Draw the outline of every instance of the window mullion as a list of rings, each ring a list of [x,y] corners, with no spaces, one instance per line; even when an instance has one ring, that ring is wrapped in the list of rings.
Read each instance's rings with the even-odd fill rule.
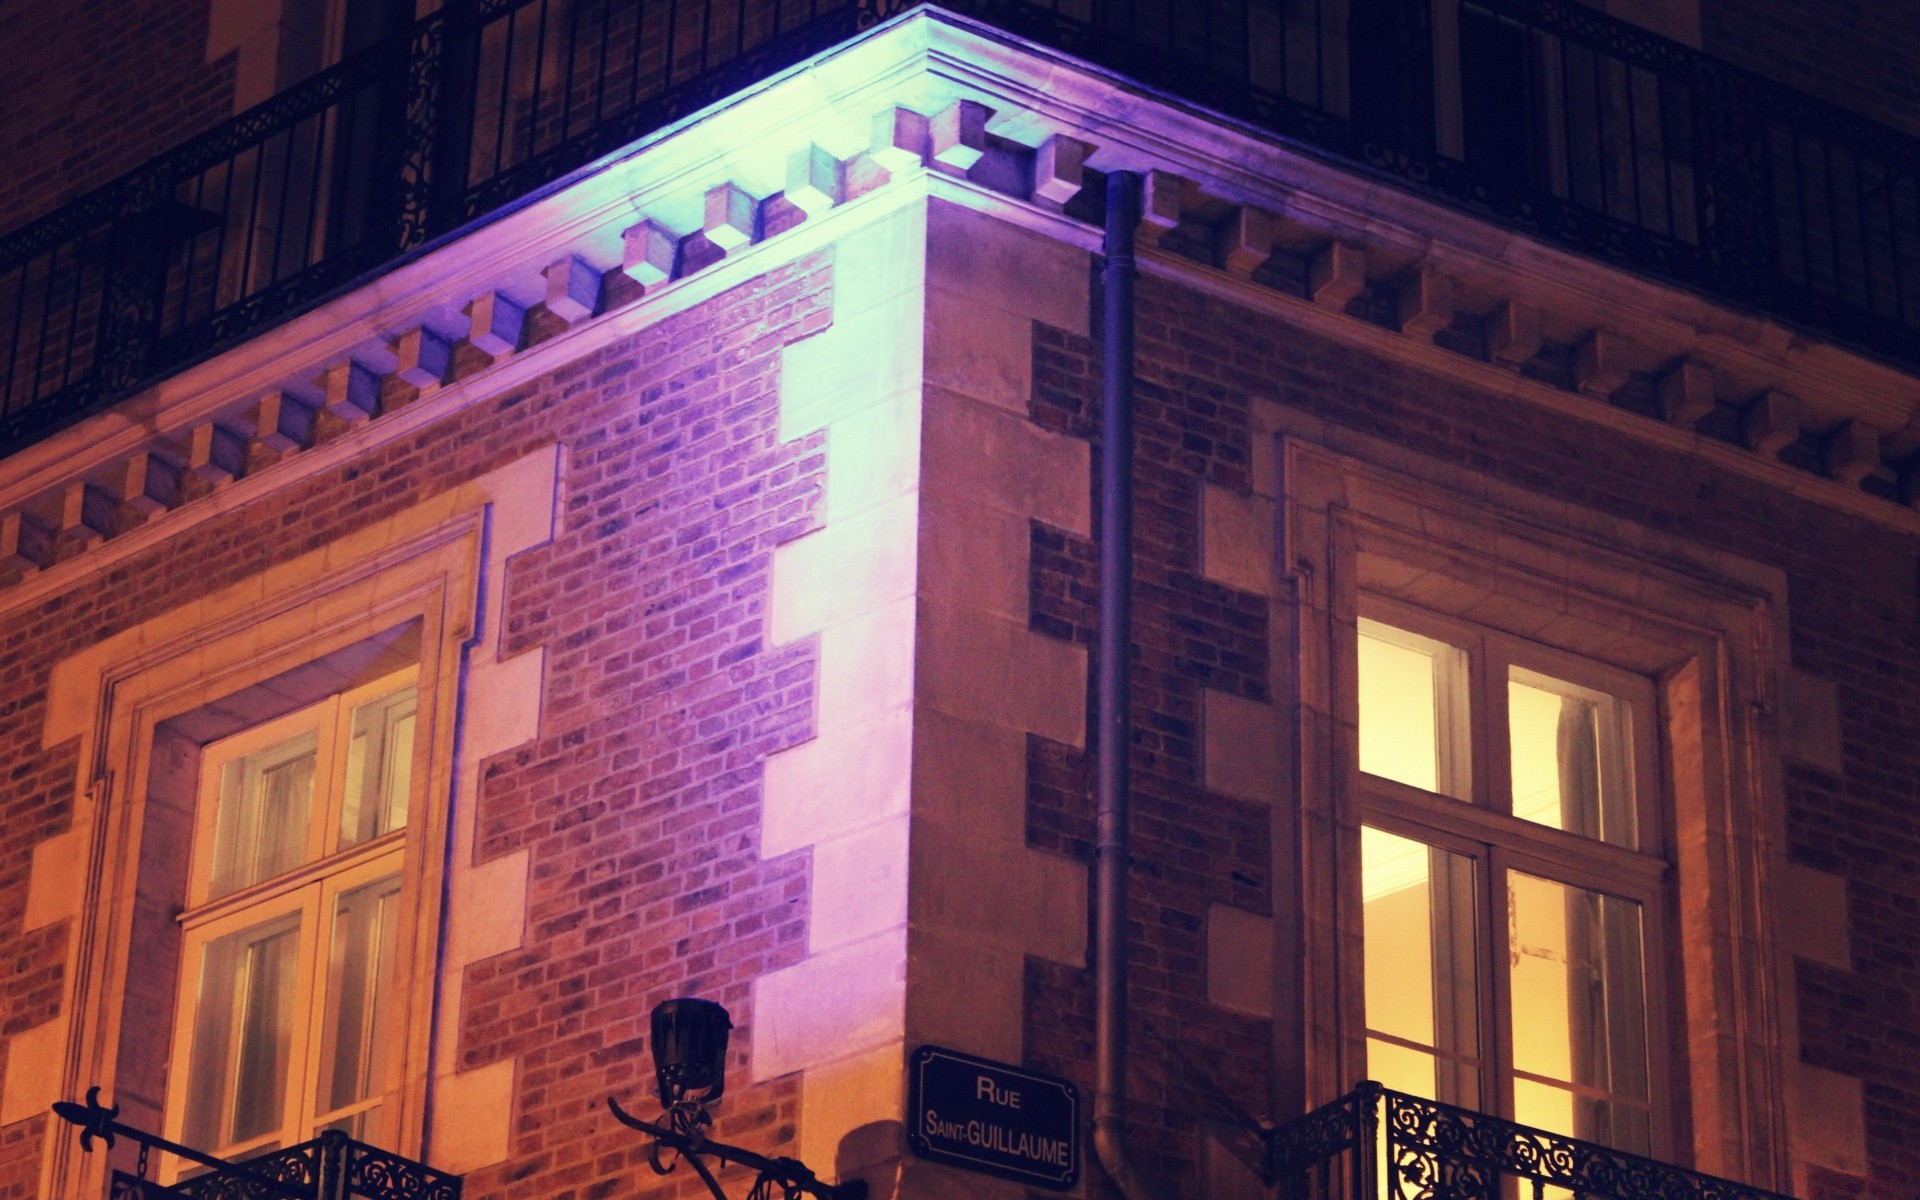
[[[343,787],[344,732],[344,705],[340,696],[333,696],[323,702],[319,714],[320,750],[314,787],[316,800],[313,827],[309,832],[309,861],[316,861],[329,855],[336,846]]]
[[[1506,685],[1509,661],[1496,639],[1483,636],[1479,641],[1478,694],[1475,714],[1483,731],[1485,790],[1483,804],[1488,810],[1506,816],[1513,812],[1513,791],[1510,765],[1512,755]]]
[[[315,1088],[313,1072],[317,1056],[316,1039],[323,1024],[325,970],[331,931],[322,924],[328,910],[327,895],[335,881],[324,877],[303,891],[303,935],[300,990],[297,994],[303,998],[300,1019],[290,1038],[288,1092],[285,1102],[287,1121],[284,1145],[306,1141],[311,1135]]]
[[[1484,923],[1481,944],[1487,948],[1481,957],[1481,987],[1486,1065],[1483,1095],[1490,1098],[1490,1112],[1512,1120],[1516,1112],[1513,1091],[1512,999],[1510,971],[1506,969],[1512,960],[1509,884],[1505,854],[1495,847],[1486,847],[1480,859],[1484,877],[1482,893],[1486,898],[1480,918]]]
[[[1648,855],[1466,805],[1382,779],[1364,778],[1360,795],[1364,821],[1465,853],[1491,846],[1525,859],[1534,873],[1549,875],[1595,890],[1640,900],[1660,888],[1668,867],[1664,861]]]

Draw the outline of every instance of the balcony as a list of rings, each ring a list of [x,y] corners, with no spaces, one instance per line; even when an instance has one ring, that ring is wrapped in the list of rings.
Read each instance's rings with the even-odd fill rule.
[[[1268,1142],[1268,1180],[1285,1200],[1576,1200],[1787,1200],[1779,1194],[1700,1174],[1636,1155],[1363,1083],[1354,1092],[1272,1132]]]
[[[947,0],[946,7],[1270,132],[1306,152],[1579,253],[1775,318],[1905,369],[1920,370],[1920,141],[1564,0],[1149,0],[1122,6],[1088,0]],[[453,0],[403,34],[363,52],[0,239],[0,455],[19,449],[138,389],[343,292],[634,141],[836,45],[912,4],[886,0]]]
[[[145,1177],[147,1150],[143,1144],[138,1171],[113,1171],[109,1200],[460,1200],[462,1179],[354,1140],[337,1131],[329,1131],[316,1139],[234,1163],[223,1163],[166,1186]]]

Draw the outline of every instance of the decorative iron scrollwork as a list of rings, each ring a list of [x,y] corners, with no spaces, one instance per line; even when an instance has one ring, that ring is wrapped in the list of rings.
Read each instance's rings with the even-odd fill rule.
[[[106,1107],[99,1103],[99,1087],[93,1086],[88,1089],[84,1105],[68,1101],[56,1102],[53,1106],[54,1114],[80,1128],[80,1144],[84,1152],[91,1152],[96,1139],[102,1140],[110,1150],[115,1144],[115,1130],[120,1109],[117,1105]]]
[[[1468,160],[1440,144],[1441,74],[1436,75],[1430,0],[1382,0],[1347,28],[1254,19],[1190,38],[1125,6],[1092,5],[1085,16],[1029,0],[945,0],[947,8],[1058,52],[1078,56],[1479,216],[1600,259],[1785,319],[1908,368],[1920,366],[1920,250],[1920,140],[1567,0],[1441,0],[1467,16],[1519,26],[1553,63],[1589,62],[1591,76],[1628,79],[1623,102],[1651,105],[1641,122],[1659,137],[1568,126],[1534,135],[1527,157],[1586,146],[1581,191],[1568,164],[1553,172]],[[916,6],[921,0],[837,0],[753,41],[741,27],[691,19],[711,0],[676,0],[704,41],[640,92],[638,47],[618,103],[601,103],[618,74],[602,53],[596,77],[567,90],[596,96],[590,121],[541,111],[540,81],[503,66],[482,81],[474,49],[504,22],[548,19],[532,0],[461,0],[0,239],[0,288],[15,289],[84,260],[91,271],[70,304],[52,305],[0,352],[0,454],[15,449],[338,292],[424,245]],[[325,193],[352,209],[352,220],[310,203],[286,238],[319,249],[260,271],[253,240],[227,231],[263,228],[259,216],[197,195],[255,169],[269,150],[370,105],[380,109],[372,136],[353,141],[352,185]],[[487,163],[464,146],[478,113],[516,110],[545,132]],[[1849,175],[1847,186],[1801,187],[1795,181],[1807,159]],[[1283,65],[1342,55],[1305,87]],[[69,364],[43,380],[41,361]],[[1643,188],[1664,189],[1644,212]],[[189,312],[181,296],[205,289]]]
[[[683,1161],[689,1164],[716,1200],[727,1200],[713,1170],[703,1160],[709,1156],[719,1163],[749,1167],[756,1172],[755,1182],[747,1195],[749,1200],[866,1200],[867,1184],[861,1179],[834,1185],[823,1183],[804,1163],[789,1157],[771,1157],[711,1139],[707,1133],[713,1123],[703,1103],[690,1100],[673,1103],[663,1114],[665,1125],[645,1121],[630,1114],[611,1096],[606,1103],[612,1115],[621,1124],[654,1139],[648,1150],[650,1168],[658,1175],[672,1174]]]
[[[1497,1200],[1513,1194],[1539,1197],[1547,1188],[1567,1192],[1582,1200],[1788,1200],[1774,1193],[1706,1175],[1599,1144],[1541,1130],[1485,1114],[1392,1091],[1367,1082],[1347,1096],[1276,1129],[1269,1136],[1269,1182],[1289,1193],[1325,1195],[1327,1178],[1349,1179],[1351,1194],[1359,1200]],[[1366,1183],[1378,1163],[1386,1173],[1376,1189]],[[1318,1177],[1321,1186],[1304,1186],[1304,1181]]]
[[[857,9],[856,28],[864,30],[875,26],[924,1],[922,0],[858,0]]]
[[[140,1144],[135,1172],[114,1171],[109,1200],[350,1200],[461,1200],[461,1178],[354,1140],[334,1129],[315,1139],[235,1163],[117,1121],[119,1108],[100,1105],[98,1087],[89,1088],[85,1104],[63,1101],[52,1106],[56,1116],[79,1127],[82,1150],[91,1152],[97,1139],[110,1148],[120,1136]],[[165,1186],[147,1176],[153,1149],[184,1159],[202,1172]]]

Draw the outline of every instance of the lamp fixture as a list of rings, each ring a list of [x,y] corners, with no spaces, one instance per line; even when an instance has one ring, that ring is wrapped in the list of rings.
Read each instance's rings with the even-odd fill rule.
[[[707,1132],[714,1122],[709,1109],[724,1093],[726,1055],[732,1022],[726,1009],[717,1003],[692,997],[661,1002],[651,1013],[651,1034],[663,1124],[632,1117],[612,1096],[606,1102],[617,1122],[653,1137],[648,1163],[657,1174],[670,1174],[684,1158],[717,1200],[728,1200],[712,1170],[703,1159],[748,1167],[759,1172],[747,1200],[800,1200],[804,1195],[820,1200],[866,1200],[868,1188],[864,1179],[833,1185],[823,1183],[798,1159],[768,1156],[710,1139]]]
[[[723,1093],[725,1059],[732,1022],[726,1009],[718,1003],[693,997],[662,1002],[651,1013],[651,1031],[660,1099],[668,1110],[690,1101],[704,1108],[718,1101]]]

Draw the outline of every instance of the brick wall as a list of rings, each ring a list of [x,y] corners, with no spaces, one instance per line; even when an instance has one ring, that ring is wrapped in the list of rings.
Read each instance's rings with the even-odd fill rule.
[[[0,47],[6,48],[6,70],[0,72],[0,146],[5,148],[8,168],[0,173],[0,232],[7,231],[110,179],[232,115],[233,56],[206,64],[208,0],[76,0],[55,4],[0,0]]]
[[[1920,968],[1911,951],[1920,898],[1911,798],[1920,770],[1919,542],[1675,452],[1653,448],[1512,398],[1483,393],[1299,331],[1155,277],[1140,284],[1134,764],[1136,782],[1134,1044],[1143,1061],[1133,1095],[1145,1150],[1172,1177],[1196,1181],[1197,1111],[1209,1082],[1244,1105],[1265,1103],[1266,1024],[1204,1003],[1202,920],[1211,901],[1267,912],[1269,847],[1264,814],[1199,788],[1193,722],[1202,685],[1266,702],[1265,602],[1196,578],[1197,507],[1202,484],[1246,488],[1249,402],[1260,397],[1534,491],[1781,568],[1790,582],[1793,664],[1839,686],[1845,758],[1841,777],[1794,765],[1787,775],[1792,857],[1848,879],[1856,971],[1801,964],[1799,1006],[1806,1061],[1863,1079],[1874,1178],[1832,1194],[1910,1194],[1920,1183],[1920,1059],[1910,1033],[1919,1023]],[[1036,1063],[1090,1083],[1091,975],[1035,961],[1028,969],[1027,1048]],[[1097,582],[1095,546],[1038,526],[1033,534],[1031,627],[1091,645]],[[1093,837],[1088,762],[1064,748],[1033,739],[1029,772],[1029,843],[1086,857]],[[1036,326],[1031,417],[1041,425],[1097,438],[1098,356],[1087,340]]]
[[[65,924],[23,939],[20,930],[31,847],[70,819],[75,745],[39,750],[50,666],[76,649],[315,548],[557,440],[568,449],[562,521],[553,541],[510,562],[502,627],[509,653],[540,645],[546,653],[543,720],[537,739],[486,763],[481,777],[478,857],[529,850],[528,932],[521,950],[477,963],[468,973],[456,1054],[465,1068],[518,1056],[520,1064],[512,1157],[469,1178],[470,1195],[624,1195],[651,1181],[640,1139],[612,1129],[601,1101],[615,1091],[641,1109],[650,1075],[638,1043],[653,1002],[694,990],[732,1008],[742,1066],[753,1020],[747,981],[804,952],[810,867],[803,853],[760,862],[757,830],[762,758],[811,732],[813,643],[767,650],[763,627],[773,548],[818,523],[823,439],[777,440],[780,346],[825,321],[831,265],[820,255],[769,274],[655,327],[246,509],[207,522],[38,607],[0,619],[0,750],[9,769],[0,791],[7,833],[0,855],[0,960],[11,964],[0,998],[0,1031],[11,1032],[48,1016],[64,967]],[[720,1133],[770,1152],[792,1149],[797,1088],[779,1080],[729,1096]],[[36,1193],[40,1118],[0,1130],[0,1197],[13,1200]]]
[[[1843,4],[1811,4],[1795,0],[1700,0],[1701,49],[1821,98],[1865,114],[1911,134],[1920,135],[1920,81],[1912,65],[1920,59],[1920,9],[1908,0],[1856,0]]]
[[[1133,850],[1137,867],[1129,897],[1131,920],[1144,932],[1134,950],[1133,1011],[1139,1057],[1136,1086],[1168,1099],[1172,1111],[1205,1112],[1213,1092],[1255,1103],[1266,1097],[1270,1039],[1264,1022],[1205,1004],[1206,916],[1211,902],[1271,913],[1271,852],[1267,807],[1206,791],[1198,753],[1202,686],[1270,702],[1266,598],[1233,591],[1199,576],[1199,482],[1246,488],[1249,462],[1249,394],[1144,373],[1137,391],[1134,797]],[[1091,686],[1098,669],[1098,547],[1092,542],[1034,524],[1030,568],[1031,628],[1084,645],[1089,651],[1089,714],[1097,710]],[[1085,754],[1035,735],[1029,738],[1029,843],[1092,861],[1094,813],[1090,789],[1099,731],[1090,720]],[[1093,1026],[1092,975],[1052,962],[1028,960],[1026,1052],[1037,1064],[1091,1085],[1090,1065],[1077,1052]],[[1097,361],[1087,340],[1036,324],[1032,413],[1036,423],[1055,431],[1091,437],[1098,419]],[[1154,1131],[1146,1143],[1178,1177],[1197,1183],[1203,1174],[1189,1121]],[[1155,1052],[1163,1039],[1181,1044],[1192,1060]],[[1097,514],[1100,473],[1097,456],[1091,485]]]

